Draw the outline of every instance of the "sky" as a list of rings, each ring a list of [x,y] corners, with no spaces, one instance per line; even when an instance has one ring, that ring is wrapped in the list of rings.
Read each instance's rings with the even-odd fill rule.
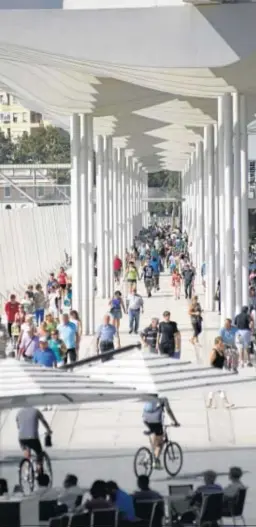
[[[51,9],[62,8],[63,2],[63,0],[0,0],[0,9]]]

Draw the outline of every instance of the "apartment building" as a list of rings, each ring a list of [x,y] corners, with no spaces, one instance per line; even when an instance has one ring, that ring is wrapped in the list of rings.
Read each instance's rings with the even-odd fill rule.
[[[5,135],[10,137],[14,141],[25,132],[29,134],[36,133],[39,127],[45,124],[43,121],[41,114],[24,108],[15,96],[9,93],[3,92],[0,91],[0,129]]]

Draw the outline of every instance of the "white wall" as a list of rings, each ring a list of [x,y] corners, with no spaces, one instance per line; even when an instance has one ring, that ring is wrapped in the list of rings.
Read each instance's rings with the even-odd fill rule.
[[[71,242],[70,209],[68,205],[55,206],[30,208],[11,210],[0,210],[0,294],[2,301],[12,292],[20,294],[29,283],[41,282],[43,286],[49,273],[56,270],[64,260],[64,249],[71,255]]]
[[[254,134],[249,134],[248,137],[248,159],[251,160],[249,161],[256,160],[256,135]]]

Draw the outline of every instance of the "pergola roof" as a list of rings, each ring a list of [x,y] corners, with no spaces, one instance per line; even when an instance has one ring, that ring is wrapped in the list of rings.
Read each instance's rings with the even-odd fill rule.
[[[42,112],[64,127],[68,127],[70,113],[93,113],[95,117],[94,134],[114,135],[114,144],[126,147],[149,171],[163,168],[177,170],[182,170],[186,161],[202,136],[204,125],[216,122],[217,114],[216,98],[226,92],[240,91],[249,95],[248,122],[253,119],[256,109],[256,36],[254,27],[256,16],[256,4],[217,5],[196,7],[191,5],[170,5],[168,0],[159,0],[157,8],[152,6],[150,0],[142,0],[137,8],[121,8],[125,2],[104,2],[105,9],[92,9],[92,0],[7,0],[0,0],[1,20],[0,49],[0,88],[17,94],[27,107]],[[135,2],[125,0],[128,5],[135,6]],[[55,10],[40,9],[54,6]],[[104,7],[98,0],[96,6]]]

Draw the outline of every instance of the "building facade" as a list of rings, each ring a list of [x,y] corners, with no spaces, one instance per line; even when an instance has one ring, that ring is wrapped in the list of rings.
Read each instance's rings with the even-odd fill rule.
[[[25,133],[29,134],[36,133],[39,127],[45,125],[41,114],[24,108],[17,98],[13,95],[9,93],[0,91],[0,131],[2,131],[6,137],[10,137],[14,141]]]

